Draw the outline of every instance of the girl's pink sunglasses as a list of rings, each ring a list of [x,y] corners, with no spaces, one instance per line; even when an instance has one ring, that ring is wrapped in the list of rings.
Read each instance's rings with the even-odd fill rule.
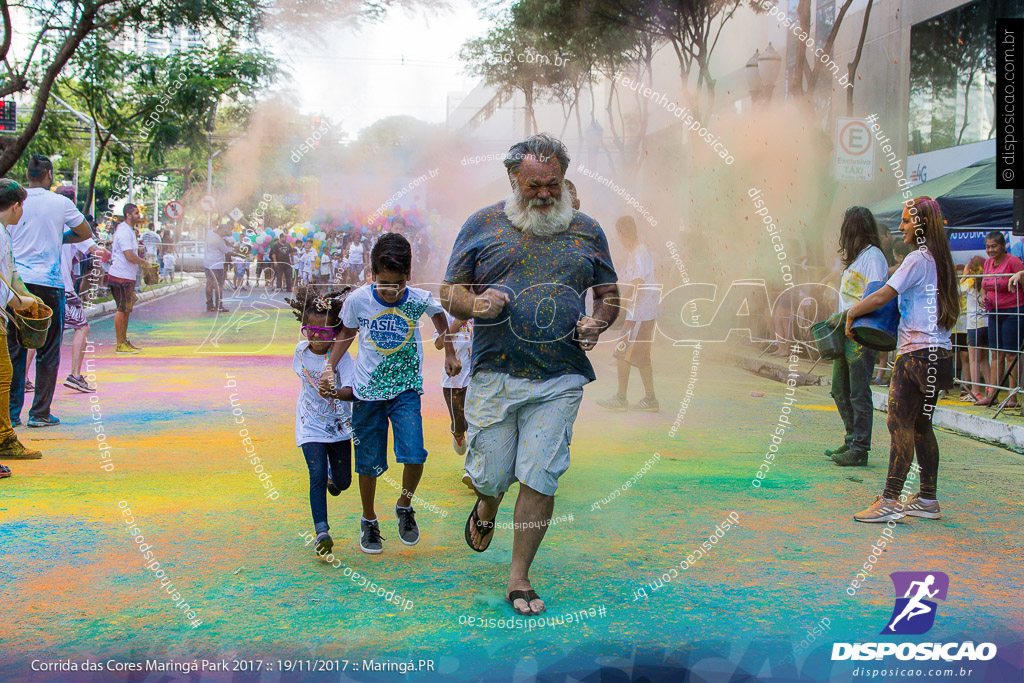
[[[321,327],[306,325],[301,326],[301,332],[307,339],[315,339],[323,341],[330,341],[335,339],[337,334],[334,329],[326,327]]]

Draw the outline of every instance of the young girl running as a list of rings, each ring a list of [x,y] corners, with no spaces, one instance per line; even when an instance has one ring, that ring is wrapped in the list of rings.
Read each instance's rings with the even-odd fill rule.
[[[854,320],[881,307],[898,296],[900,316],[897,352],[889,393],[887,423],[891,436],[890,462],[884,492],[866,509],[854,515],[854,520],[862,522],[885,522],[911,516],[933,519],[941,517],[936,495],[939,452],[931,421],[939,390],[953,387],[953,356],[950,333],[959,315],[960,300],[957,281],[940,208],[934,199],[919,196],[904,208],[900,228],[906,242],[913,250],[884,286],[849,309],[847,316],[847,337]],[[907,497],[901,494],[916,451],[920,472],[920,493]]]
[[[314,547],[319,555],[326,555],[334,546],[329,532],[326,492],[336,496],[351,485],[351,408],[354,361],[346,352],[340,359],[335,370],[335,389],[329,397],[322,396],[318,390],[321,374],[330,359],[331,348],[341,325],[340,314],[345,300],[351,288],[346,287],[338,290],[300,286],[296,290],[294,299],[287,299],[301,325],[301,334],[307,339],[296,344],[292,366],[302,383],[296,410],[296,443],[302,449],[309,471],[310,481],[309,498],[316,536]]]
[[[442,372],[442,390],[451,418],[451,430],[453,438],[453,449],[457,455],[466,455],[467,443],[465,437],[468,426],[465,417],[465,400],[470,378],[471,353],[473,334],[473,320],[457,320],[446,312],[449,329],[449,335],[455,350],[457,360],[461,363],[461,372],[455,376],[449,376],[446,372]],[[439,333],[434,333],[434,346],[439,350],[444,350],[444,341]]]

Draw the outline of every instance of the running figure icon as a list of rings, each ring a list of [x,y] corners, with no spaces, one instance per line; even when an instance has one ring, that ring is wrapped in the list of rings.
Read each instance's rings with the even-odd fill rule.
[[[930,605],[922,602],[922,598],[933,598],[940,592],[937,588],[933,591],[929,590],[935,582],[935,576],[930,574],[922,581],[911,582],[903,598],[910,598],[901,613],[888,625],[887,630],[895,632],[895,625],[906,616],[908,623],[913,617],[931,613],[935,609]],[[911,595],[916,586],[916,595]]]

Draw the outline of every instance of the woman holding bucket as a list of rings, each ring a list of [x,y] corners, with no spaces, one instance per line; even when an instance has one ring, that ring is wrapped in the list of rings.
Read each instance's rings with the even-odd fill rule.
[[[852,307],[847,314],[847,336],[852,337],[851,326],[855,320],[884,306],[897,296],[900,316],[896,358],[889,392],[887,424],[891,435],[890,463],[883,493],[866,509],[854,515],[854,520],[862,522],[885,522],[902,518],[906,515],[934,519],[941,517],[936,494],[939,453],[931,422],[931,416],[940,390],[953,387],[953,360],[950,331],[958,319],[960,302],[956,275],[940,209],[936,200],[920,196],[904,207],[900,229],[906,242],[913,250],[885,285]],[[920,469],[920,493],[906,498],[902,493],[915,453]]]
[[[15,181],[0,177],[0,277],[0,302],[18,311],[33,309],[39,300],[29,293],[15,270],[10,239],[7,226],[17,224],[22,214],[22,204],[27,196],[27,191]],[[39,451],[26,448],[19,440],[11,424],[9,407],[10,387],[13,371],[6,343],[6,324],[0,324],[0,459],[38,459],[42,457]],[[0,464],[0,478],[11,476],[10,469]],[[0,315],[6,318],[9,314],[1,308]]]
[[[866,466],[871,443],[873,412],[870,384],[878,352],[850,340],[845,340],[844,354],[833,361],[832,394],[845,428],[845,441],[838,449],[824,451],[839,466]],[[840,311],[828,320],[832,326],[843,325],[843,313],[862,300],[867,283],[886,279],[888,264],[881,248],[876,220],[871,212],[863,207],[855,206],[846,210],[839,237],[840,252],[844,268],[839,288]]]

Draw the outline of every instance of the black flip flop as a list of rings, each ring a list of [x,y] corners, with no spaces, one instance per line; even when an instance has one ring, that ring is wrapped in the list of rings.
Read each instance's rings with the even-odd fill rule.
[[[533,612],[529,607],[529,603],[533,601],[542,599],[534,589],[528,591],[518,590],[510,592],[505,599],[508,604],[512,605],[517,614],[524,616],[532,614],[540,614],[546,611],[546,607],[539,612]],[[520,599],[526,601],[528,606],[529,611],[525,612],[521,612],[514,604],[515,601]]]
[[[467,545],[476,552],[483,552],[489,548],[491,538],[495,527],[495,521],[488,522],[480,520],[477,515],[477,511],[480,498],[478,497],[475,503],[465,526],[464,534]],[[477,529],[483,536],[487,543],[482,549],[475,547],[472,542],[471,527],[474,523]]]

